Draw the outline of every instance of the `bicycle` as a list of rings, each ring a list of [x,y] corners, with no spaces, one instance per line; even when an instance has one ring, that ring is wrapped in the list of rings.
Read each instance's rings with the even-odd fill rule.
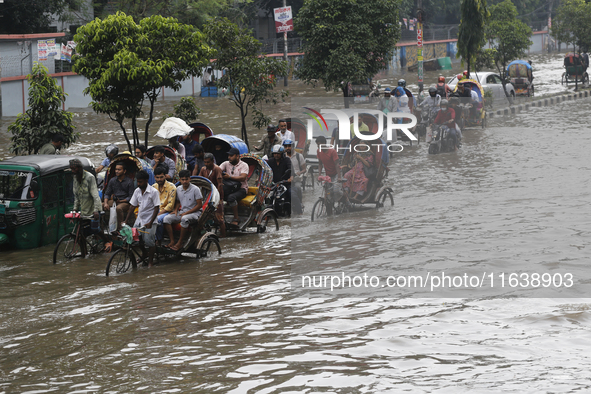
[[[77,257],[85,257],[86,254],[98,254],[104,251],[105,247],[104,242],[98,234],[92,234],[88,236],[84,235],[83,221],[89,219],[88,217],[84,217],[78,212],[72,212],[64,215],[65,218],[75,221],[75,225],[71,233],[65,235],[57,242],[53,255],[53,264],[65,262]],[[83,251],[81,245],[83,236],[85,244],[85,251]]]
[[[110,258],[106,267],[106,276],[108,277],[113,268],[115,273],[120,274],[127,272],[132,267],[137,268],[137,262],[144,262],[142,255],[142,247],[140,241],[135,241],[129,244],[124,237],[120,236],[124,246],[117,250]]]
[[[340,183],[332,183],[330,177],[324,176],[319,177],[319,181],[323,183],[323,190],[322,194],[313,206],[311,216],[311,221],[327,216],[338,215],[349,211],[352,205],[347,194]]]

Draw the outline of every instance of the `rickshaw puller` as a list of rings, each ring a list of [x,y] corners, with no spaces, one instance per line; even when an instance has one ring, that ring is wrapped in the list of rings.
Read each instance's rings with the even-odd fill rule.
[[[132,214],[137,206],[138,212],[133,228],[144,228],[141,235],[144,245],[148,247],[148,266],[152,268],[155,251],[155,235],[157,226],[153,224],[158,215],[160,206],[160,199],[158,191],[149,184],[149,176],[146,171],[141,170],[136,174],[137,186],[130,201],[131,208],[128,213],[124,223],[128,223],[131,219]],[[142,259],[145,259],[145,250],[143,250]]]

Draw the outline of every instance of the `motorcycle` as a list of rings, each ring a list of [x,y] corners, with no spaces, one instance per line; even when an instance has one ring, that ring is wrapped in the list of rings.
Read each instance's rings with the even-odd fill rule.
[[[431,154],[445,153],[454,151],[454,142],[448,127],[444,125],[433,125],[432,131],[433,137],[431,141],[429,146],[428,153]],[[460,135],[456,133],[458,140],[458,147],[460,144]]]
[[[274,209],[278,216],[283,217],[287,217],[291,216],[292,208],[292,204],[300,204],[300,212],[303,212],[304,208],[295,190],[292,190],[292,195],[289,199],[288,190],[289,190],[285,184],[288,181],[282,181],[273,185],[267,197],[266,204]]]
[[[415,109],[417,114],[420,118],[420,120],[417,124],[415,130],[419,138],[426,139],[427,130],[430,124],[432,124],[436,116],[438,109],[434,109],[430,108],[424,110],[421,106]]]

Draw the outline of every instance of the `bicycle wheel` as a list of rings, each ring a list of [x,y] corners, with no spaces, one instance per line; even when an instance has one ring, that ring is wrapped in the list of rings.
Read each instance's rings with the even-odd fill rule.
[[[111,257],[106,267],[106,276],[108,276],[113,272],[119,274],[127,272],[135,261],[131,248],[128,247],[117,250]]]
[[[221,248],[219,242],[216,237],[210,235],[204,238],[206,239],[201,240],[197,252],[197,258],[206,258],[213,257],[217,255],[221,255]]]
[[[267,229],[271,230],[274,228],[275,232],[279,230],[279,226],[277,216],[274,212],[267,212],[262,218],[260,222],[261,223],[257,225],[257,233],[263,233],[267,231]]]
[[[393,194],[388,190],[383,190],[376,198],[376,207],[377,209],[389,206],[393,207],[394,205],[394,201]]]
[[[86,238],[88,252],[94,254],[98,254],[103,252],[105,248],[104,242],[98,235],[94,234]]]
[[[315,219],[324,218],[328,216],[327,210],[327,206],[324,199],[321,198],[314,204],[311,215],[311,221],[314,221]]]
[[[62,263],[70,260],[73,258],[81,256],[81,252],[79,244],[75,242],[77,238],[72,234],[66,234],[59,240],[54,250],[53,257],[53,264]]]

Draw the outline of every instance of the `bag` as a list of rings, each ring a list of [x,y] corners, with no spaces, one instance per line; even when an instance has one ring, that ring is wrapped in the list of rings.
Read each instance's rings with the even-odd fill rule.
[[[113,204],[111,208],[110,207],[109,226],[109,233],[115,232],[117,229],[117,219],[116,204],[114,201]]]
[[[437,93],[442,99],[446,98],[446,93],[445,84],[437,84]]]
[[[224,197],[227,198],[230,194],[234,193],[239,190],[242,184],[240,181],[239,181],[224,179],[223,181],[223,185]]]
[[[132,237],[133,241],[139,241],[139,231],[136,227],[132,228]]]

